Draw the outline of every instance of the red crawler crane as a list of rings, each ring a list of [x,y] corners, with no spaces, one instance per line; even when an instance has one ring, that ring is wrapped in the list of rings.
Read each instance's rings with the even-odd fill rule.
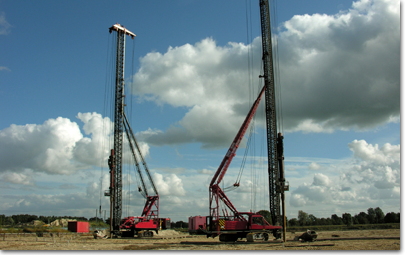
[[[157,234],[160,227],[159,210],[159,195],[146,163],[144,159],[140,149],[133,132],[127,119],[126,115],[124,115],[124,126],[125,130],[129,143],[130,147],[135,163],[141,184],[139,191],[146,200],[141,216],[131,216],[123,218],[120,223],[120,228],[122,231],[122,236],[134,237],[135,235],[149,237],[153,236],[153,232],[154,230]],[[138,153],[143,165],[151,186],[155,195],[149,196],[142,173],[140,169],[138,160],[135,153],[134,146],[136,147]]]
[[[148,169],[137,142],[124,111],[124,65],[125,43],[125,36],[128,35],[133,39],[136,35],[119,24],[116,24],[109,28],[110,33],[116,30],[117,34],[116,67],[116,73],[114,119],[114,149],[111,150],[111,155],[108,162],[111,176],[111,184],[109,190],[105,192],[105,196],[110,196],[111,203],[110,210],[111,217],[110,230],[110,235],[121,236],[135,236],[135,234],[139,236],[153,236],[153,230],[157,233],[161,226],[161,221],[164,220],[165,224],[165,228],[169,227],[170,219],[161,219],[159,217],[159,196],[155,185]],[[122,218],[122,166],[123,136],[123,131],[125,131],[135,163],[142,186],[138,188],[146,202],[141,216],[131,216]],[[149,196],[136,155],[135,146],[143,165],[154,193],[154,195]]]
[[[284,175],[283,154],[283,136],[277,129],[276,102],[273,61],[271,30],[269,8],[269,0],[259,0],[261,22],[262,38],[262,55],[264,74],[259,77],[264,79],[264,87],[252,107],[212,180],[209,187],[210,197],[210,215],[206,217],[197,216],[189,218],[189,232],[202,233],[214,237],[219,236],[220,241],[235,241],[239,238],[246,238],[248,242],[257,239],[262,239],[266,241],[271,233],[277,238],[281,237],[282,231],[284,241],[286,241],[285,234],[286,224],[285,217],[285,197],[284,192],[289,190],[289,186],[286,183]],[[248,126],[255,113],[264,92],[265,92],[265,104],[267,135],[270,206],[272,225],[267,222],[260,214],[249,212],[238,212],[237,210],[219,186],[236,152]],[[228,209],[220,211],[220,200]],[[239,186],[236,182],[233,186]],[[228,210],[231,212],[229,216]]]
[[[252,241],[256,239],[269,240],[269,234],[273,234],[275,237],[279,237],[281,226],[271,226],[260,214],[249,212],[238,212],[219,185],[227,171],[229,166],[252,119],[260,102],[266,87],[264,87],[257,98],[247,116],[231,145],[213,178],[209,186],[210,196],[210,216],[208,216],[206,224],[207,228],[205,232],[208,236],[215,237],[219,235],[220,241],[235,241],[239,238],[245,238],[249,241]],[[229,216],[227,210],[223,210],[220,216],[220,201],[224,203],[232,213]],[[238,186],[239,184],[235,182],[234,186]]]

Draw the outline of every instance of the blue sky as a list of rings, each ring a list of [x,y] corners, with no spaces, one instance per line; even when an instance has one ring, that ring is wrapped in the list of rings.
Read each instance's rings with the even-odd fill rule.
[[[104,211],[109,209],[108,199],[99,195],[108,185],[106,156],[109,149],[110,102],[104,100],[111,73],[109,56],[112,52],[112,36],[107,29],[118,22],[138,36],[133,40],[126,38],[126,71],[127,102],[133,129],[146,154],[146,160],[158,187],[160,196],[161,216],[186,221],[190,215],[208,215],[208,185],[248,111],[258,87],[260,68],[260,27],[258,1],[203,1],[187,0],[154,2],[144,1],[0,1],[0,140],[0,166],[1,214],[74,215],[92,217],[101,200]],[[373,0],[349,1],[303,1],[287,0],[277,2],[279,33],[280,82],[282,93],[286,178],[291,184],[286,196],[287,218],[295,218],[299,209],[321,218],[346,212],[354,214],[379,206],[385,212],[400,212],[400,168],[400,1]],[[255,143],[242,179],[241,188],[228,195],[239,211],[267,209],[264,179],[266,175],[262,102],[257,113]],[[124,214],[139,215],[144,201],[136,190],[133,170],[125,167],[123,176],[132,175],[124,196],[131,199],[124,206]],[[225,178],[225,186],[234,183],[244,152],[244,141]],[[248,57],[253,61],[248,73]]]

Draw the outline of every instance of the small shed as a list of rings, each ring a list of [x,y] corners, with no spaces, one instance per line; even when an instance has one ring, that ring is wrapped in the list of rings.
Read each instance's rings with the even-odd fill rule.
[[[71,221],[69,221],[68,224],[68,230],[72,232],[83,233],[88,233],[89,231],[89,222]]]

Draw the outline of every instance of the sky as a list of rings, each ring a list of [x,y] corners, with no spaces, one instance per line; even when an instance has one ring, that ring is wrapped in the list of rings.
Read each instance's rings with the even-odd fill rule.
[[[110,186],[107,159],[112,143],[112,103],[114,35],[107,29],[118,22],[137,35],[135,39],[126,38],[125,68],[126,112],[160,196],[160,216],[186,222],[189,216],[209,215],[208,186],[259,91],[261,70],[259,5],[257,0],[199,1],[195,0],[149,1],[56,1],[0,0],[0,215],[23,214],[94,217],[101,205],[103,218],[109,214],[109,199],[102,194]],[[286,193],[286,217],[297,218],[299,209],[320,218],[347,213],[354,215],[380,206],[384,213],[401,211],[401,57],[401,13],[406,3],[393,0],[309,0],[277,0],[275,15],[279,64],[277,79],[280,89],[281,131],[284,135],[285,176],[290,188]],[[265,106],[262,100],[253,123],[252,137],[247,133],[221,185],[226,188],[236,182],[242,161],[246,159],[239,188],[226,194],[239,211],[268,209],[267,156],[265,141]],[[125,141],[123,177],[123,216],[141,214],[144,200],[138,191],[134,165],[130,165],[130,154]],[[249,154],[243,157],[248,143]]]

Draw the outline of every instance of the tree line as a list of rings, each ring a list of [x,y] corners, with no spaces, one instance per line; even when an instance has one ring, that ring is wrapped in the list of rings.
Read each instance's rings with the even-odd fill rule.
[[[3,214],[4,215],[0,215],[0,225],[11,225],[11,226],[19,224],[29,223],[35,220],[38,220],[43,222],[46,224],[48,224],[58,219],[75,219],[79,221],[88,221],[88,219],[84,217],[70,216],[41,216],[25,214],[14,215],[10,216],[6,216]]]
[[[309,214],[301,210],[298,211],[298,218],[285,219],[288,227],[295,226],[307,226],[330,225],[348,225],[346,226],[361,224],[370,224],[393,223],[400,223],[400,213],[389,212],[385,215],[379,207],[374,208],[376,209],[371,208],[367,209],[367,212],[361,212],[353,216],[348,213],[343,213],[341,217],[336,214],[332,214],[331,217],[321,218],[316,217],[312,214]],[[38,220],[48,224],[58,219],[75,219],[79,221],[90,221],[103,222],[104,219],[95,217],[89,218],[74,216],[41,216],[25,214],[6,216],[4,214],[0,216],[0,225],[9,225],[13,226],[19,224],[29,223],[35,220]],[[176,222],[171,222],[171,228],[188,228],[188,222],[178,221]],[[266,210],[262,210],[258,212],[271,224],[271,215],[269,211]],[[110,218],[104,220],[108,225],[110,222]]]
[[[324,218],[319,218],[313,215],[314,214],[309,214],[301,210],[298,211],[298,217],[289,219],[286,217],[287,227],[301,226],[336,225],[348,225],[346,226],[361,224],[370,224],[393,223],[400,223],[400,213],[389,212],[385,216],[381,208],[378,207],[374,209],[372,208],[367,209],[367,213],[365,212],[361,212],[353,216],[348,213],[343,213],[341,217],[336,214],[332,214],[331,217]],[[270,212],[266,210],[262,210],[257,213],[261,214],[270,224],[272,221]]]
[[[301,226],[324,225],[346,225],[348,226],[360,224],[370,224],[393,223],[400,223],[400,213],[389,212],[385,216],[382,210],[378,207],[374,208],[376,209],[371,208],[367,209],[367,213],[365,212],[361,212],[353,216],[348,213],[343,213],[341,217],[336,214],[332,214],[331,217],[325,218],[316,218],[313,214],[309,214],[301,210],[297,212],[299,217],[290,219],[286,222],[288,226]]]

